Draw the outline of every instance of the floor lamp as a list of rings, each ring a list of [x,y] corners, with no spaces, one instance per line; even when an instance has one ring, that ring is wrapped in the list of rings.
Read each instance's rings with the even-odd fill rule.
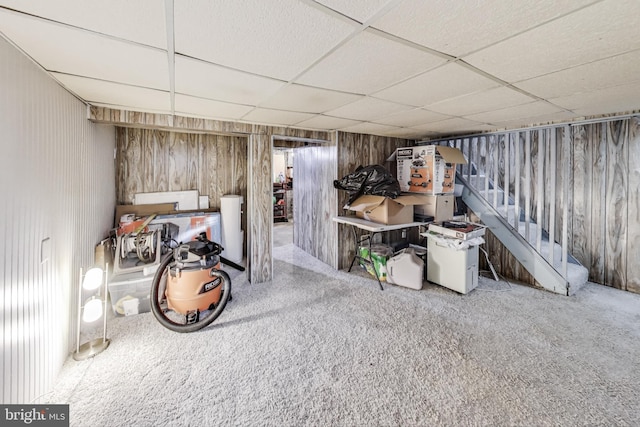
[[[108,285],[107,274],[108,268],[108,263],[104,271],[100,267],[91,268],[84,274],[81,268],[79,284],[77,326],[76,347],[73,357],[76,360],[84,360],[98,354],[107,348],[111,341],[106,337],[107,319]],[[80,345],[80,333],[82,323],[90,324],[103,317],[102,337],[93,339]],[[83,301],[83,291],[93,292],[93,295]],[[100,292],[100,288],[104,283],[104,292]]]

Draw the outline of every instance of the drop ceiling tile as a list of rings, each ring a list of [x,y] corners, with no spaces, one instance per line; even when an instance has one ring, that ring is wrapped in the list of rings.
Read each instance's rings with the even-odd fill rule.
[[[426,107],[432,110],[440,113],[455,116],[462,116],[504,108],[532,102],[535,99],[507,87],[499,87],[484,91],[462,96],[432,104]]]
[[[226,120],[231,119],[238,120],[254,108],[249,106],[216,101],[185,95],[175,94],[175,106],[176,114],[180,114],[193,115],[205,118]]]
[[[282,125],[295,125],[311,118],[315,115],[312,114],[296,112],[259,108],[255,108],[241,119],[250,122],[271,125],[275,124]]]
[[[9,8],[55,21],[124,39],[164,49],[167,47],[167,34],[164,2],[153,0],[111,0],[107,1],[97,0],[28,0],[1,0],[0,4]]]
[[[285,82],[255,75],[227,68],[178,55],[175,59],[175,92],[221,101],[255,106],[284,86]]]
[[[290,80],[312,64],[354,31],[357,25],[326,13],[297,0],[275,0],[271,1],[255,0],[238,1],[234,0],[193,0],[188,2],[179,0],[174,3],[175,29],[175,46],[176,52],[226,66],[282,80]]]
[[[284,87],[266,101],[261,103],[259,107],[314,113],[322,113],[326,111],[335,109],[349,103],[354,102],[363,98],[362,96],[348,93],[334,91],[295,84],[291,84]]]
[[[471,120],[488,123],[500,122],[510,120],[523,119],[540,116],[546,114],[552,114],[563,111],[560,107],[555,106],[543,101],[536,101],[507,108],[502,108],[491,111],[484,112],[476,114],[472,114],[465,117]]]
[[[373,21],[371,25],[382,30],[414,42],[453,56],[460,56],[497,42],[520,32],[528,28],[532,28],[544,22],[593,2],[593,0],[538,0],[519,7],[511,3],[500,0],[466,1],[438,1],[408,0],[401,3],[385,15]]]
[[[640,82],[636,82],[630,84],[609,88],[600,89],[584,93],[575,94],[563,97],[549,99],[555,104],[571,110],[580,116],[587,116],[614,113],[623,113],[638,110],[640,110]]]
[[[374,97],[420,107],[451,98],[499,86],[496,82],[455,63],[450,63],[443,66],[410,79],[374,94]]]
[[[393,135],[389,135],[399,138],[408,139],[416,141],[421,141],[433,137],[438,134],[435,132],[422,131],[410,128],[403,128],[405,127],[397,129],[399,130],[394,131]]]
[[[385,136],[392,136],[394,131],[398,131],[402,128],[392,126],[382,125],[374,123],[367,122],[363,122],[358,124],[341,128],[340,130],[345,132],[365,134]]]
[[[562,111],[561,112],[533,117],[528,117],[525,119],[519,119],[503,121],[492,123],[495,127],[496,131],[502,130],[517,129],[533,126],[544,125],[566,122],[573,120],[579,117],[578,115],[570,112]]]
[[[543,98],[554,98],[566,96],[573,94],[589,92],[595,90],[640,81],[640,50],[639,50],[556,72],[532,79],[519,82],[513,85]]]
[[[295,82],[331,89],[364,94],[370,94],[417,74],[442,64],[447,61],[439,57],[370,32],[365,31],[350,40],[301,76]]]
[[[107,104],[121,107],[127,109],[158,112],[171,112],[169,92],[120,84],[99,80],[57,73],[50,73],[56,79],[65,87],[88,103],[93,104]]]
[[[305,128],[311,129],[334,130],[353,125],[360,123],[359,121],[340,118],[322,115],[317,115],[309,119],[298,123],[297,122],[297,126]]]
[[[420,108],[401,112],[400,113],[383,117],[374,121],[375,123],[393,126],[408,127],[416,126],[443,120],[451,117],[446,115],[427,110]]]
[[[164,90],[169,90],[168,62],[166,52],[159,49],[144,47],[126,42],[117,41],[111,38],[30,17],[17,14],[0,9],[0,26],[4,34],[47,70],[106,80],[126,84]]]
[[[368,97],[367,97],[360,100],[331,111],[327,112],[327,115],[362,121],[372,121],[383,118],[383,117],[404,111],[412,110],[413,108],[408,106]]]
[[[324,5],[330,8],[361,23],[365,22],[381,11],[391,0],[351,0],[347,1],[341,0],[315,0],[316,2]]]
[[[640,22],[640,3],[636,0],[621,0],[617,1],[604,1],[583,9],[567,16],[523,33],[464,58],[469,63],[485,71],[511,83],[547,74],[640,48],[640,38],[637,33]]]
[[[414,129],[420,131],[433,132],[439,134],[452,134],[461,132],[470,133],[481,132],[491,130],[491,126],[483,123],[462,118],[456,117],[424,125],[411,127]]]

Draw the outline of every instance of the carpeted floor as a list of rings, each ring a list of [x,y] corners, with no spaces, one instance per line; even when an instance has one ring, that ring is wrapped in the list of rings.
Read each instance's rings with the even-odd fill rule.
[[[243,273],[234,277],[233,300],[212,326],[193,334],[178,334],[163,328],[150,313],[114,319],[109,326],[111,345],[105,352],[86,362],[67,361],[53,392],[48,397],[49,403],[69,403],[72,426],[376,426],[488,426],[574,426],[637,426],[640,415],[640,296],[588,283],[576,296],[565,297],[523,286],[481,278],[480,287],[465,296],[429,283],[420,292],[387,284],[383,292],[366,273],[337,272],[291,245],[274,248],[276,278],[267,284],[248,284]]]

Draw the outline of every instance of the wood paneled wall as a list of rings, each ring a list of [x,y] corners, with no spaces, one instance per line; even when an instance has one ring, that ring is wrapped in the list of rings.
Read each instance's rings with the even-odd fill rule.
[[[117,174],[116,190],[118,202],[122,204],[132,203],[135,193],[165,191],[199,190],[200,195],[208,195],[210,208],[219,209],[221,196],[228,194],[239,194],[246,197],[247,177],[247,138],[206,134],[191,134],[132,128],[117,128],[116,174]]]
[[[538,199],[537,195],[538,179],[539,143],[544,142],[543,156],[548,160],[551,150],[555,150],[556,159],[555,174],[551,172],[552,164],[543,170],[543,191],[546,196],[541,222],[547,231],[550,226],[550,210],[555,207],[555,240],[560,243],[563,224],[562,211],[566,202],[569,215],[566,226],[568,234],[568,251],[589,270],[589,281],[640,294],[640,256],[639,252],[640,218],[640,117],[617,120],[612,120],[554,128],[543,132],[531,131],[529,157],[531,218],[536,219]],[[487,240],[491,261],[504,276],[528,283],[534,282],[531,277],[494,237],[489,236]],[[492,159],[494,150],[499,150],[498,173],[500,185],[504,188],[505,181],[504,134],[494,134],[472,139],[470,144],[479,146],[479,162],[485,154]],[[512,196],[516,178],[520,180],[520,206],[524,209],[526,200],[525,185],[525,169],[518,178],[513,174],[515,162],[515,140],[511,139],[509,152],[511,176],[510,186]],[[520,161],[523,166],[526,154],[523,131],[519,136],[521,145]],[[569,132],[568,150],[564,145],[565,130]],[[566,182],[569,187],[568,196],[563,195],[562,187]],[[555,146],[551,142],[551,132],[555,132]],[[492,165],[487,174],[492,178],[494,170]],[[488,144],[486,149],[482,149],[485,138]],[[556,198],[549,198],[553,189]]]
[[[595,282],[640,294],[640,256],[638,251],[640,231],[640,117],[578,126],[573,126],[573,195],[572,240],[571,253],[590,270],[589,279]]]
[[[248,139],[247,149],[248,161],[246,166],[247,186],[245,211],[248,228],[246,236],[248,267],[248,277],[254,284],[271,280],[273,274],[272,241],[271,231],[272,225],[272,180],[271,175],[272,137],[283,140],[292,139],[329,140],[329,132],[256,125],[167,115],[114,110],[102,107],[90,107],[90,121],[111,124],[122,127],[151,131],[163,131],[188,134],[206,134],[236,136]],[[187,160],[180,164],[188,169],[186,183],[194,183],[195,163],[190,162],[188,153]],[[187,147],[194,147],[188,142],[190,137],[181,137]],[[136,188],[144,187],[142,183],[136,183]],[[182,149],[182,143],[172,149]]]
[[[295,204],[294,209],[294,244],[332,267],[337,268],[337,224],[331,220],[337,213],[337,195],[333,187],[337,166],[337,149],[334,142],[303,147],[294,149],[294,171],[295,175],[293,188]]]
[[[337,169],[338,175],[335,179],[339,179],[352,172],[359,166],[365,166],[375,164],[383,165],[392,171],[394,165],[386,163],[386,159],[399,147],[414,145],[414,141],[402,139],[370,135],[337,132],[337,153],[338,165]],[[356,249],[351,227],[340,223],[338,230],[338,268],[347,268],[350,263]],[[344,208],[350,196],[346,191],[334,189],[338,194],[338,215],[346,215]]]
[[[201,196],[208,195],[210,208],[220,210],[220,196],[237,193],[247,199],[247,137],[189,133],[178,133],[155,129],[126,128],[118,127],[116,131],[116,192],[118,204],[132,204],[135,193],[148,192],[198,190]],[[242,218],[242,229],[247,230],[247,220],[245,214]]]
[[[261,283],[271,280],[273,276],[272,237],[273,210],[272,197],[273,192],[272,173],[272,144],[270,135],[255,133],[249,137],[249,180],[251,184],[249,188],[247,209],[250,216],[250,236],[247,256],[251,267],[249,273],[249,280],[255,283]]]

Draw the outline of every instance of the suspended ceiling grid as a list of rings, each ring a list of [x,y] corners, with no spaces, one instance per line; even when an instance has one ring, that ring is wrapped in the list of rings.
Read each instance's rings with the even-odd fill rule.
[[[509,3],[503,0],[268,0],[109,0],[0,0],[0,32],[61,84],[90,105],[130,110],[312,129],[337,130],[416,139],[455,134],[491,131],[640,110],[640,3],[636,0],[542,0]]]

